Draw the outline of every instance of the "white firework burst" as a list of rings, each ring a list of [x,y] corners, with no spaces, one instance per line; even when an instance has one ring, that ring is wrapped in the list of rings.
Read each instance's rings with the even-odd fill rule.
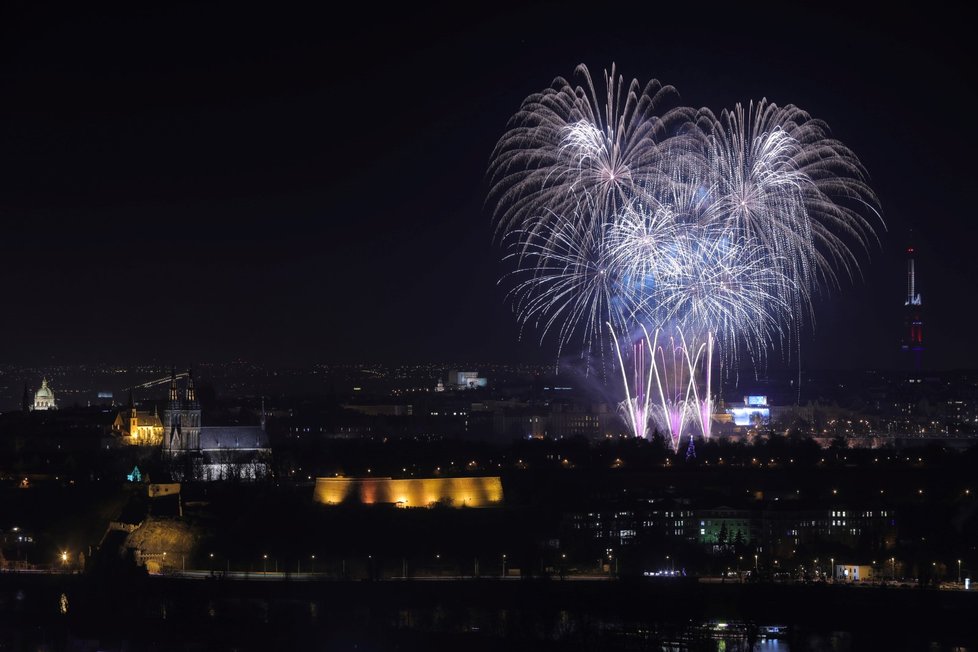
[[[490,197],[498,229],[503,232],[513,229],[536,230],[553,215],[569,215],[578,210],[580,204],[587,203],[590,211],[583,218],[600,221],[613,214],[633,198],[636,190],[654,171],[659,154],[658,144],[668,139],[689,117],[691,110],[678,106],[676,89],[653,80],[643,86],[635,79],[626,83],[613,67],[604,73],[604,93],[599,93],[589,70],[582,64],[574,71],[582,82],[575,86],[563,78],[556,78],[550,88],[527,97],[495,147],[489,172]]]
[[[610,323],[619,329],[626,329],[631,310],[621,290],[620,268],[610,259],[604,228],[592,225],[577,210],[569,216],[552,215],[535,230],[518,230],[510,232],[512,253],[506,257],[515,260],[517,269],[511,274],[513,285],[509,293],[518,319],[523,325],[532,324],[540,333],[541,340],[554,331],[560,349],[573,340],[582,341],[584,355],[595,351],[606,352],[609,346],[604,324]]]

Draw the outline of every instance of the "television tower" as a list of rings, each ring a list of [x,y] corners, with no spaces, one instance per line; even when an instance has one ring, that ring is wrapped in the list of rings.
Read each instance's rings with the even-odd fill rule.
[[[907,259],[907,292],[904,311],[904,332],[902,350],[910,354],[911,368],[915,371],[920,371],[922,362],[922,353],[924,349],[922,329],[922,303],[920,294],[917,290],[915,268],[914,247],[910,246],[906,249]]]

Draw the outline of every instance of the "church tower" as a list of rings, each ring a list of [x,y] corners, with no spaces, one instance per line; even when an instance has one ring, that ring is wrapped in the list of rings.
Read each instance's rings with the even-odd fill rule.
[[[188,371],[188,375],[183,412],[182,424],[184,449],[186,452],[195,451],[199,451],[200,445],[201,409],[196,397],[196,392],[192,369]]]
[[[129,432],[130,438],[138,438],[139,430],[139,422],[132,389],[129,390]]]
[[[171,380],[167,405],[163,413],[164,439],[163,445],[165,453],[169,455],[179,454],[183,447],[183,442],[181,422],[182,409],[177,382],[175,368],[171,368]]]
[[[178,386],[175,368],[171,372],[171,377],[168,401],[163,415],[164,437],[164,452],[171,456],[200,452],[201,409],[196,394],[195,384],[192,372],[188,370],[186,384],[182,393]]]

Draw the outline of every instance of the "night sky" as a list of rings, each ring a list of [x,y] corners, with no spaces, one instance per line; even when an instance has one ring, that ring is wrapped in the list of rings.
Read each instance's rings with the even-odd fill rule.
[[[27,1],[8,4],[0,18],[0,272],[3,287],[0,362],[216,361],[240,358],[275,364],[342,361],[553,360],[556,347],[518,340],[517,325],[496,282],[501,271],[484,207],[485,172],[491,149],[523,98],[585,62],[596,72],[614,62],[627,77],[657,78],[678,88],[685,104],[717,109],[754,98],[797,104],[825,121],[862,159],[881,200],[888,229],[864,266],[865,278],[817,303],[817,328],[802,341],[808,368],[892,367],[898,363],[904,288],[903,252],[914,229],[930,367],[978,367],[974,201],[976,166],[974,35],[970,21],[944,8],[931,13],[862,15],[818,5],[796,10],[789,4],[719,12],[688,3],[671,10],[649,1],[635,6],[542,4],[533,9],[456,3],[443,10],[408,2],[392,13],[380,3],[356,3],[336,15],[241,4],[130,3],[114,10],[77,6],[54,8]]]

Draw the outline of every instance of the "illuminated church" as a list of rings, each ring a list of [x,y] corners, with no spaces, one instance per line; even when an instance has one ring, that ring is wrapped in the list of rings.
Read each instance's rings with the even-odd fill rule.
[[[152,411],[137,411],[133,398],[132,392],[130,390],[129,405],[125,410],[119,412],[112,426],[113,431],[119,435],[123,443],[128,445],[149,446],[160,446],[163,441],[164,426],[154,406]]]
[[[193,375],[189,373],[182,395],[174,371],[171,378],[168,400],[162,419],[162,445],[164,456],[171,461],[189,463],[182,465],[190,470],[196,480],[256,480],[270,475],[271,449],[265,427],[264,409],[259,426],[238,426],[224,427],[202,426],[201,409],[197,399]]]
[[[172,371],[167,407],[164,409],[162,422],[163,432],[163,450],[165,455],[171,458],[183,455],[200,452],[201,409],[196,397],[196,392],[192,372],[188,374],[183,396],[181,396],[177,384],[176,371]]]

